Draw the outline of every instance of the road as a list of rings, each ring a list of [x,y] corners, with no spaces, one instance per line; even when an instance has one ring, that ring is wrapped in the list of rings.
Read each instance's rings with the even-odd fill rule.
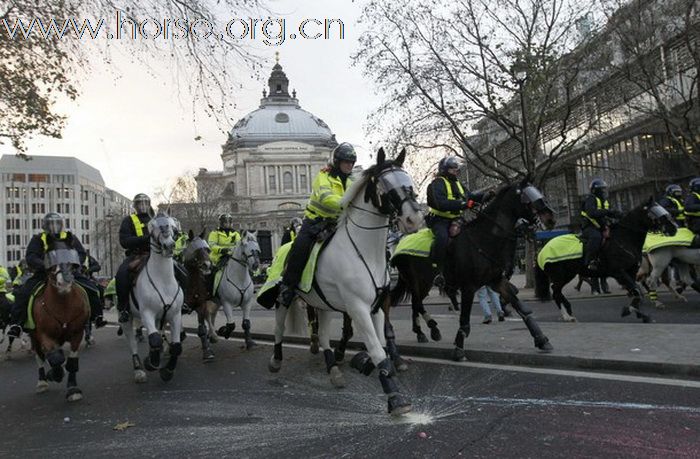
[[[33,358],[24,351],[14,352],[12,360],[0,363],[3,390],[0,394],[0,457],[114,456],[187,457],[221,456],[240,457],[555,457],[565,456],[612,457],[700,457],[700,383],[689,381],[646,382],[651,380],[560,371],[415,360],[408,372],[400,375],[401,388],[413,400],[414,412],[396,420],[386,414],[386,402],[375,374],[368,378],[342,366],[349,385],[343,389],[331,388],[321,359],[302,348],[286,347],[283,371],[272,375],[266,368],[272,347],[262,342],[252,351],[242,350],[238,341],[216,343],[217,361],[203,365],[196,337],[189,338],[173,382],[163,383],[152,373],[147,384],[134,385],[126,344],[111,327],[97,331],[97,345],[81,353],[79,380],[86,399],[73,405],[64,400],[64,388],[53,384],[49,393],[34,395],[36,371]],[[127,421],[135,425],[123,431],[113,430],[116,425]]]

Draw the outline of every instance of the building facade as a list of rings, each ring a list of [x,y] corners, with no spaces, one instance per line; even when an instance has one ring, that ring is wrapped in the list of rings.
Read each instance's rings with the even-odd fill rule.
[[[234,125],[222,150],[223,171],[200,169],[196,177],[199,202],[215,195],[217,212],[228,212],[234,215],[237,227],[259,231],[258,236],[264,260],[270,260],[280,242],[285,227],[294,216],[301,216],[310,194],[312,181],[321,168],[327,165],[332,151],[337,144],[334,134],[323,120],[302,109],[295,91],[289,92],[289,80],[278,61],[272,71],[258,109],[251,112],[242,118]]]
[[[107,188],[99,171],[93,167],[75,158],[55,156],[31,156],[29,161],[13,155],[3,155],[0,159],[0,207],[3,236],[0,240],[0,265],[11,266],[18,264],[25,254],[27,244],[33,235],[41,231],[43,217],[46,213],[57,212],[65,218],[65,227],[75,234],[87,250],[104,264],[110,249],[107,245],[108,235],[103,234],[107,228],[102,224],[109,215],[121,216],[129,211],[130,201],[115,191]]]

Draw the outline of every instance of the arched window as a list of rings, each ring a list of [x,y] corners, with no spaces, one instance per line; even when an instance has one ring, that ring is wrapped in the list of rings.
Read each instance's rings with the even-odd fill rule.
[[[293,190],[293,177],[291,172],[288,171],[283,173],[283,188],[284,192],[292,192]]]

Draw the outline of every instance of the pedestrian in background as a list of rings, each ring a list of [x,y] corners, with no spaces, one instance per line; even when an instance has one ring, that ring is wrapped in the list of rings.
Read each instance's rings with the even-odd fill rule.
[[[484,314],[483,324],[490,324],[492,321],[492,315],[489,303],[490,299],[491,304],[496,311],[499,321],[504,321],[505,315],[501,307],[499,295],[487,286],[482,286],[477,292],[479,302]]]

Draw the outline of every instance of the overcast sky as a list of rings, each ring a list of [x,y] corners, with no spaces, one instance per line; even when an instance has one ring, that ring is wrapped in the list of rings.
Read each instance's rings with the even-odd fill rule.
[[[272,6],[293,24],[305,18],[341,18],[345,24],[345,40],[288,40],[280,46],[269,47],[259,42],[268,58],[264,78],[256,80],[247,75],[237,75],[244,87],[230,97],[236,98],[238,108],[229,121],[229,126],[219,126],[203,116],[193,124],[191,106],[178,100],[179,89],[167,72],[156,79],[138,65],[128,63],[127,59],[116,56],[117,68],[107,68],[97,63],[82,80],[80,97],[77,102],[60,105],[60,110],[69,117],[61,140],[41,138],[29,142],[28,154],[74,156],[99,169],[107,185],[130,198],[138,192],[150,193],[174,177],[202,167],[212,170],[221,169],[221,146],[226,142],[226,134],[219,131],[219,127],[228,129],[247,113],[258,108],[261,94],[273,65],[275,50],[280,52],[282,65],[290,81],[290,88],[297,90],[300,105],[325,121],[340,141],[348,141],[360,147],[360,162],[367,162],[369,144],[363,135],[366,117],[379,101],[370,84],[362,76],[362,69],[351,66],[350,56],[356,48],[359,33],[356,22],[360,15],[362,2],[347,0],[277,0]],[[13,153],[9,148],[3,148],[1,153]],[[230,18],[222,18],[223,24]]]

